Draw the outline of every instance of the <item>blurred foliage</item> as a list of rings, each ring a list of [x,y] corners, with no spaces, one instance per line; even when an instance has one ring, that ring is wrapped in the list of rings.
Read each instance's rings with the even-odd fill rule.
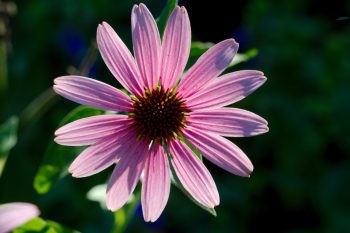
[[[157,24],[160,35],[162,37],[163,34],[165,29],[168,17],[169,17],[175,8],[178,4],[178,0],[169,0],[167,4],[163,10],[162,11],[162,12],[157,19]]]
[[[17,135],[18,121],[18,117],[14,116],[13,116],[1,125],[0,126],[0,158],[7,156],[7,155],[12,148],[16,145],[17,141]]]
[[[51,221],[46,221],[38,217],[33,219],[21,226],[17,228],[12,232],[15,233],[26,233],[31,232],[50,233],[79,233],[78,231],[74,231],[63,226],[58,223]]]
[[[240,52],[248,55],[251,48],[258,49],[258,55],[250,61],[233,66],[228,70],[255,69],[263,71],[268,79],[267,83],[254,94],[234,105],[255,112],[268,120],[271,132],[258,137],[233,139],[249,156],[256,168],[250,179],[233,176],[205,161],[217,184],[222,204],[216,208],[218,218],[213,217],[195,205],[179,190],[172,187],[169,202],[161,218],[154,224],[144,223],[140,207],[136,207],[136,215],[127,228],[127,232],[239,232],[259,232],[263,231],[288,233],[321,232],[350,232],[350,159],[350,137],[346,135],[350,130],[350,68],[349,64],[350,58],[350,1],[321,2],[313,0],[299,1],[275,1],[262,0],[236,1],[234,6],[229,6],[228,1],[215,0],[208,4],[185,0],[179,3],[185,6],[190,14],[193,40],[214,43],[232,37],[240,44]],[[72,1],[64,0],[15,0],[18,10],[16,17],[9,18],[8,36],[0,39],[6,42],[8,55],[7,90],[0,94],[0,119],[1,125],[14,115],[20,116],[17,143],[12,149],[0,180],[0,203],[15,201],[26,201],[35,203],[40,207],[43,219],[49,219],[81,232],[109,232],[113,229],[115,216],[110,212],[101,208],[99,203],[86,198],[86,194],[92,187],[105,182],[111,173],[110,169],[94,176],[82,179],[77,179],[67,176],[57,181],[45,195],[39,195],[33,188],[33,180],[48,150],[46,145],[53,144],[53,133],[65,115],[78,105],[61,98],[43,114],[23,119],[31,102],[51,86],[54,78],[68,73],[71,66],[79,68],[95,36],[97,25],[103,21],[109,22],[131,49],[130,14],[133,4],[139,1],[85,0]],[[89,76],[120,87],[99,57],[88,71]],[[144,2],[155,16],[159,16],[166,2],[162,0],[148,0]],[[74,148],[66,147],[66,162],[71,161]],[[24,124],[25,119],[30,119],[30,124]]]
[[[34,179],[34,187],[38,193],[43,194],[49,191],[59,178],[62,178],[63,176],[68,174],[67,170],[70,163],[83,151],[83,147],[71,147],[63,146],[51,141],[48,146],[47,150],[43,158],[43,160],[36,175]],[[59,125],[60,127],[64,125],[79,119],[91,116],[100,115],[104,113],[104,111],[90,107],[86,106],[79,106],[71,111],[61,122]]]

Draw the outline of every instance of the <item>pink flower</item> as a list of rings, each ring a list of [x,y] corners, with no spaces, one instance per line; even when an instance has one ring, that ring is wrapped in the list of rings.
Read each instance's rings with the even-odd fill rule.
[[[86,177],[97,173],[116,163],[116,165],[107,188],[107,207],[111,210],[116,211],[127,202],[143,172],[141,204],[145,221],[154,221],[160,216],[167,202],[170,189],[170,162],[183,186],[194,199],[202,205],[212,208],[219,204],[219,196],[214,180],[202,162],[182,140],[186,138],[204,157],[223,169],[240,176],[248,177],[253,169],[253,165],[245,154],[229,140],[223,137],[243,137],[257,135],[268,131],[267,122],[255,114],[241,109],[225,107],[242,99],[251,93],[264,83],[266,79],[262,72],[249,70],[230,73],[219,76],[231,62],[238,49],[238,45],[232,38],[217,44],[204,53],[187,72],[183,74],[189,55],[191,43],[191,32],[189,19],[185,7],[176,7],[168,20],[162,41],[154,19],[144,3],[133,7],[132,14],[132,33],[134,53],[135,58],[112,28],[105,21],[97,27],[97,43],[103,59],[114,76],[132,96],[128,95],[109,85],[89,78],[77,76],[64,76],[55,79],[54,90],[59,94],[75,102],[106,110],[116,111],[117,114],[95,116],[75,121],[57,130],[55,141],[60,144],[71,146],[89,146],[75,160],[68,169],[74,177]],[[170,155],[168,159],[165,147]]]
[[[0,233],[5,233],[10,231],[15,228],[20,226],[32,219],[36,217],[40,214],[40,212],[36,206],[32,204],[28,203],[22,203],[18,202],[16,203],[11,203],[5,204],[0,206]]]

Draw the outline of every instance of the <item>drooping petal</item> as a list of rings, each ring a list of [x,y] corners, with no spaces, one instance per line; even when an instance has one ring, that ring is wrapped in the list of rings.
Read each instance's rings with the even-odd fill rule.
[[[160,37],[156,23],[152,15],[144,4],[141,3],[139,6],[135,5],[132,11],[132,32],[134,52],[137,64],[145,84],[150,90],[154,88],[157,84],[159,80],[160,71],[161,55],[161,44]]]
[[[138,182],[145,163],[148,148],[148,144],[144,141],[138,141],[135,137],[135,139],[125,143],[124,148],[120,153],[120,159],[114,170],[110,180],[108,184],[107,191],[107,208],[113,211],[115,211],[122,207],[129,199],[136,186]]]
[[[135,60],[129,50],[109,24],[104,22],[98,26],[97,33],[97,43],[102,57],[107,66],[111,72],[115,77],[123,86],[127,90],[137,96],[141,96],[143,92],[144,83],[136,64]]]
[[[125,129],[130,126],[132,122],[128,116],[124,115],[99,115],[85,118],[77,120],[66,125],[60,128],[55,132],[56,138],[54,139],[58,144],[72,146],[81,146],[94,144],[104,138],[109,137]]]
[[[189,113],[189,117],[187,117],[187,125],[209,132],[215,133],[223,136],[232,137],[245,137],[258,135],[263,133],[268,132],[267,121],[255,114],[251,112],[242,109],[232,108],[219,108],[221,109],[204,110],[196,111]]]
[[[180,140],[174,139],[169,142],[168,147],[172,157],[171,161],[175,171],[184,188],[186,189],[193,198],[201,204],[209,208],[212,208],[218,205],[220,201],[218,192],[214,181],[212,177],[209,172],[204,165],[194,153]]]
[[[186,9],[182,7],[177,6],[169,18],[164,32],[163,39],[162,48],[163,46],[161,73],[160,78],[162,86],[166,89],[172,89],[180,77],[187,63],[190,51],[191,41],[191,30],[189,18]]]
[[[182,97],[187,98],[201,89],[210,81],[214,78],[218,76],[230,63],[237,52],[238,48],[238,43],[236,43],[234,39],[227,39],[217,44],[212,47],[201,56],[198,60],[188,71],[184,76],[180,82],[178,87],[178,91]]]
[[[1,205],[0,206],[0,233],[4,233],[9,232],[13,229],[22,225],[32,219],[38,216],[40,213],[39,209],[34,205],[29,203],[15,202],[13,203],[9,203]]]
[[[218,166],[232,173],[240,176],[249,177],[251,172],[253,171],[253,166],[251,162],[244,152],[231,142],[225,138],[221,136],[211,133],[192,127],[188,126],[183,132],[183,136],[206,158]]]
[[[157,220],[163,211],[168,200],[170,189],[170,170],[167,156],[162,145],[156,143],[152,145],[151,149],[148,154],[144,170],[144,177],[142,185],[142,194],[141,198],[142,208],[143,214],[145,221],[149,221],[153,222]]]
[[[227,74],[215,79],[207,86],[187,99],[187,105],[191,110],[206,109],[218,108],[224,106],[234,103],[244,98],[261,86],[266,80],[266,78],[262,72],[258,71],[245,70],[243,71],[239,71]]]
[[[89,147],[82,152],[73,162],[69,167],[69,171],[73,177],[85,177],[93,175],[107,168],[117,161],[120,157],[121,153],[119,152],[123,150],[124,145],[130,141],[135,139],[135,134],[132,132],[125,131],[118,134],[113,135],[103,141]]]
[[[88,105],[99,109],[117,111],[126,112],[131,110],[132,100],[125,94],[119,90],[109,85],[99,81],[92,79],[84,77],[78,76],[64,76],[54,79],[54,87],[55,92],[64,97],[73,101],[84,105]]]

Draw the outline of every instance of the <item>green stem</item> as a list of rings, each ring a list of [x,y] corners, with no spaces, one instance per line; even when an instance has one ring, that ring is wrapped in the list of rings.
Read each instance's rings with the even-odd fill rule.
[[[0,93],[0,97],[4,96],[6,91],[8,87],[8,83],[7,62],[7,48],[9,37],[9,32],[8,34],[9,28],[9,18],[12,16],[16,15],[17,11],[17,7],[15,3],[11,2],[3,2],[0,0]]]
[[[7,47],[6,42],[2,37],[0,40],[0,93],[4,93],[6,91],[7,87]],[[0,31],[6,30],[5,26],[5,22],[2,20],[0,20]],[[0,33],[1,36],[4,33]]]
[[[2,174],[2,173],[5,166],[7,160],[7,156],[1,155],[0,156],[0,179]]]
[[[138,205],[140,202],[141,197],[141,193],[139,190],[138,192],[134,192],[134,196],[132,200],[126,205],[122,208],[115,212],[114,215],[115,224],[111,232],[112,233],[124,233],[127,227],[130,223]]]
[[[24,128],[34,120],[38,119],[57,103],[59,99],[57,94],[53,91],[52,86],[42,93],[27,106],[24,110],[20,116],[20,129]],[[95,42],[93,42],[82,62],[78,70],[73,70],[69,73],[86,76],[92,64],[95,60],[97,55],[97,47]]]
[[[57,103],[59,99],[55,92],[54,92],[52,88],[49,88],[42,93],[35,99],[25,108],[20,116],[20,129],[24,128],[31,122],[36,119],[38,119],[45,113],[53,106]]]
[[[89,68],[90,69],[92,64],[95,60],[97,56],[98,52],[98,50],[97,45],[95,41],[92,42],[87,54],[84,58],[80,65],[79,70],[80,75],[85,76],[87,76],[89,72]]]

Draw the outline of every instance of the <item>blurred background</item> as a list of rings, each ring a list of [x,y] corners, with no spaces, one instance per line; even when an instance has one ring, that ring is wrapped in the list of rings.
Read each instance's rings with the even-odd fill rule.
[[[240,43],[240,53],[256,47],[258,55],[253,59],[235,66],[230,70],[253,69],[264,71],[269,81],[249,97],[234,105],[255,112],[269,121],[270,132],[257,137],[232,139],[251,159],[256,168],[250,179],[234,176],[206,162],[217,184],[221,198],[221,204],[216,209],[218,216],[215,218],[192,203],[183,193],[173,186],[168,204],[161,218],[154,224],[144,223],[140,207],[136,211],[135,215],[125,232],[189,232],[193,233],[216,232],[284,232],[288,233],[327,232],[345,233],[350,231],[350,127],[350,1],[271,1],[264,0],[234,1],[196,1],[184,0],[179,3],[187,8],[191,21],[193,41],[216,42],[232,37]],[[10,152],[0,180],[0,203],[15,201],[24,201],[36,203],[42,211],[42,218],[52,220],[82,232],[110,232],[114,223],[113,213],[101,209],[99,203],[87,199],[86,194],[93,186],[105,182],[111,172],[110,169],[92,177],[77,179],[67,176],[60,180],[43,196],[33,188],[33,180],[53,138],[53,133],[64,116],[78,105],[54,95],[50,91],[55,77],[82,70],[89,76],[119,86],[98,55],[97,59],[89,48],[93,43],[98,23],[106,21],[111,24],[127,45],[131,48],[130,13],[133,5],[140,1],[104,0],[99,1],[89,0],[26,0],[14,1],[9,5],[1,2],[1,19],[6,28],[0,26],[1,54],[7,49],[7,85],[3,82],[0,97],[0,125],[16,114],[19,118],[17,145]],[[143,1],[157,18],[167,1],[161,0]],[[6,73],[2,54],[0,70],[2,76]],[[39,95],[43,95],[38,102],[31,104]]]

